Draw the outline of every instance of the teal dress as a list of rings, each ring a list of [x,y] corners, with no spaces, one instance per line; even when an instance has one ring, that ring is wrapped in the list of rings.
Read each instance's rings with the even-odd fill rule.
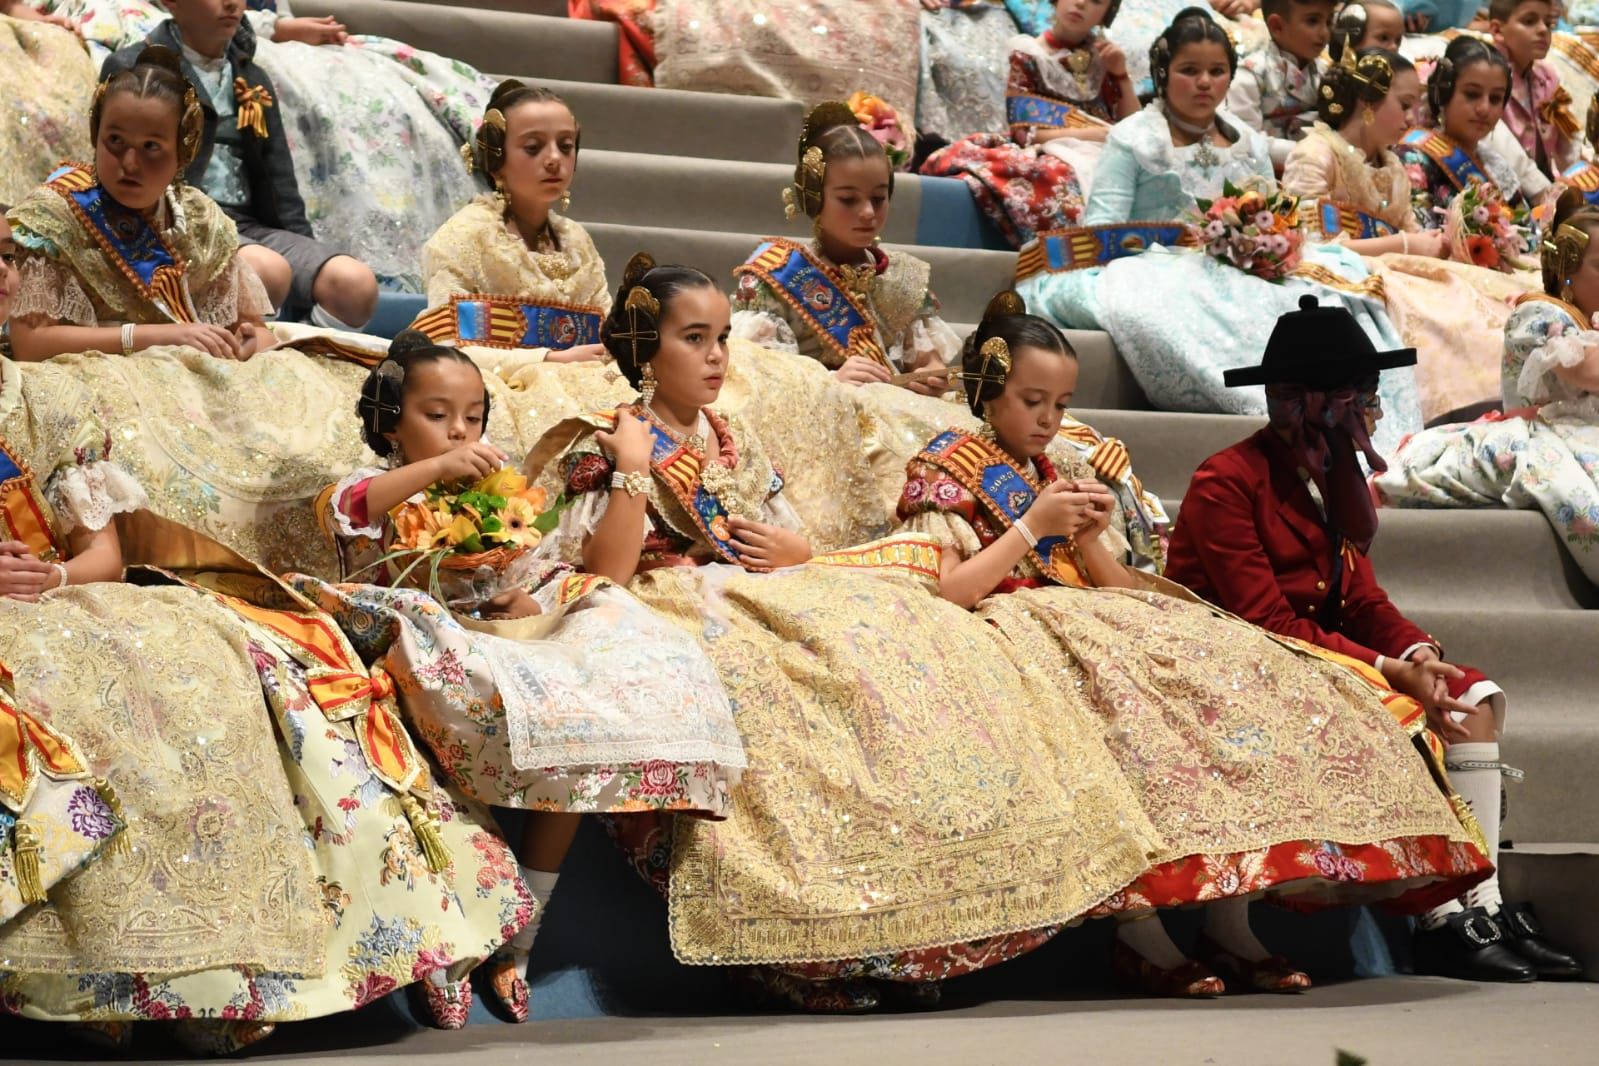
[[[1354,291],[1369,275],[1360,257],[1337,245],[1306,245],[1302,260],[1339,282],[1339,288],[1295,276],[1277,283],[1261,280],[1194,250],[1174,250],[1155,245],[1142,254],[1115,259],[1106,266],[1033,275],[1017,284],[1030,309],[1067,327],[1108,331],[1151,402],[1159,409],[1265,416],[1263,388],[1226,388],[1222,382],[1225,369],[1257,363],[1279,315],[1297,308],[1302,295],[1314,294],[1323,305],[1340,304],[1353,313],[1379,350],[1403,347],[1379,297]],[[1083,221],[1084,226],[1181,219],[1195,210],[1195,199],[1220,196],[1224,184],[1271,178],[1273,172],[1265,136],[1223,116],[1222,131],[1235,139],[1230,147],[1173,146],[1164,111],[1157,102],[1118,124],[1106,142]],[[1385,413],[1374,443],[1387,455],[1402,437],[1422,428],[1421,410],[1412,369],[1384,373],[1381,387]]]

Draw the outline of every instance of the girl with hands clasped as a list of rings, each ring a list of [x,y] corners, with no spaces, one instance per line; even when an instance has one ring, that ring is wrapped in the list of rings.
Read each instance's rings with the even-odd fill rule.
[[[94,166],[64,165],[10,213],[20,255],[21,278],[11,330],[15,357],[36,362],[67,352],[96,351],[127,354],[153,346],[188,346],[222,359],[247,360],[271,341],[263,320],[273,309],[257,274],[239,258],[236,228],[212,199],[180,181],[201,146],[204,116],[196,91],[183,76],[180,58],[168,48],[146,47],[135,66],[103,81],[89,116]]]
[[[1299,903],[1399,895],[1430,880],[1385,858],[1398,839],[1417,845],[1412,811],[1426,810],[1428,828],[1419,839],[1465,839],[1463,826],[1379,698],[1348,671],[1207,607],[1163,580],[1129,568],[1112,498],[1074,453],[1047,454],[1076,386],[1078,363],[1062,333],[1008,292],[995,297],[964,350],[961,375],[970,407],[984,422],[976,433],[954,428],[935,437],[909,465],[898,509],[904,531],[932,538],[942,546],[939,592],[994,623],[1030,664],[1067,668],[1064,686],[1107,746],[1166,849],[1152,867],[1095,913],[1119,917],[1111,967],[1121,982],[1157,995],[1210,996],[1225,990],[1293,992],[1310,986],[1308,976],[1266,949],[1250,930],[1246,898],[1257,893],[1292,892]],[[1196,959],[1186,957],[1152,918],[1157,908],[1204,901],[1206,917]],[[1313,750],[1295,743],[1309,705],[1340,737]],[[1349,760],[1354,776],[1329,773],[1320,753],[1347,745],[1361,754]],[[1332,875],[1312,858],[1333,853],[1355,859]],[[1409,798],[1401,807],[1387,807],[1379,799],[1396,780]],[[1446,878],[1471,874],[1475,865],[1435,871]],[[1406,811],[1403,817],[1372,816],[1378,809]]]

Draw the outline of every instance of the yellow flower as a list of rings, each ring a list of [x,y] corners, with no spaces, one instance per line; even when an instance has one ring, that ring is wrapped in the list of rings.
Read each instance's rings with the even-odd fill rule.
[[[504,467],[484,478],[474,487],[474,491],[489,495],[510,497],[523,491],[527,485],[527,480],[521,473],[511,467]]]
[[[457,546],[478,535],[479,531],[476,524],[468,517],[461,515],[454,518],[445,529],[441,531],[435,539],[435,543],[442,543],[451,547]]]

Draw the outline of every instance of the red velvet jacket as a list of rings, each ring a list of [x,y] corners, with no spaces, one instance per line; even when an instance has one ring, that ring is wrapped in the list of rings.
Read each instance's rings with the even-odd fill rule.
[[[1319,510],[1285,444],[1268,428],[1210,458],[1197,469],[1182,503],[1180,516],[1172,531],[1166,576],[1231,612],[1269,631],[1303,640],[1372,664],[1378,655],[1398,656],[1418,642],[1437,645],[1435,640],[1401,614],[1378,583],[1368,557],[1351,548],[1346,551],[1343,573],[1341,619],[1337,630],[1329,632],[1318,623],[1332,575],[1332,551]]]

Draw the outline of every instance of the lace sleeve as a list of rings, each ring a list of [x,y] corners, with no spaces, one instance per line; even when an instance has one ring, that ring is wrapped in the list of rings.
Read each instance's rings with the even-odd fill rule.
[[[901,523],[900,531],[926,537],[934,541],[946,552],[952,552],[963,560],[971,558],[979,553],[982,547],[976,532],[968,522],[957,513],[946,511],[922,511],[911,515]]]
[[[73,272],[47,256],[30,254],[23,257],[19,268],[20,282],[11,310],[11,316],[41,324],[64,324],[91,327],[99,325],[98,316],[92,301]]]
[[[132,475],[115,462],[90,458],[56,469],[46,484],[44,492],[63,529],[70,531],[79,528],[95,533],[106,527],[116,514],[137,511],[148,507],[149,501],[144,491]]]
[[[1312,136],[1300,141],[1289,154],[1286,161],[1281,186],[1283,191],[1302,199],[1313,200],[1332,196],[1332,179],[1337,163],[1331,146],[1319,136]]]
[[[368,467],[354,470],[336,483],[330,502],[331,513],[338,535],[349,538],[364,538],[381,542],[384,534],[382,518],[374,522],[368,511],[365,494],[367,486],[381,472],[375,468]]]
[[[252,268],[236,255],[231,265],[206,287],[191,292],[200,321],[229,329],[245,318],[264,319],[274,311],[263,284]]]
[[[539,557],[581,565],[584,543],[597,529],[607,510],[610,496],[609,482],[614,466],[590,438],[575,446],[562,461],[565,494],[574,500],[561,513],[557,527],[546,535],[536,550]],[[647,511],[644,518],[641,545],[656,527]]]
[[[939,314],[936,306],[930,298],[921,313],[911,323],[909,340],[912,352],[917,356],[930,350],[936,353],[937,361],[949,367],[959,361],[963,341]]]

